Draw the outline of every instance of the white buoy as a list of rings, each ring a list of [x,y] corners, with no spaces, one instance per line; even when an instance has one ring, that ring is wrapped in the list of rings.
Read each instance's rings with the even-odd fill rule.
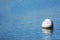
[[[45,28],[53,28],[53,24],[52,20],[48,19],[45,19],[42,23],[42,27]]]

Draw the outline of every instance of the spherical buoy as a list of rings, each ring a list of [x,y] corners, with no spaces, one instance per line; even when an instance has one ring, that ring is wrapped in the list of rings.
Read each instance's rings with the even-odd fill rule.
[[[42,23],[42,27],[45,28],[53,28],[53,24],[52,20],[48,19],[45,19]]]

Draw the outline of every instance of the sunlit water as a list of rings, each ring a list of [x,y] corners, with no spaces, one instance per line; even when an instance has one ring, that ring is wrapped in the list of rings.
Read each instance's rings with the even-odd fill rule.
[[[58,7],[55,6],[53,8],[49,8],[49,5],[51,6],[49,3],[48,7],[46,6],[44,9],[42,6],[44,5],[41,5],[41,8],[39,9],[39,7],[37,7],[38,5],[36,5],[36,6],[34,4],[36,3],[33,4],[33,3],[30,5],[30,3],[29,2],[31,2],[31,1],[26,2],[24,1],[23,3],[22,1],[17,1],[15,0],[15,1],[6,1],[6,2],[4,1],[4,2],[3,1],[0,1],[1,8],[0,8],[0,40],[60,40],[60,18],[59,17],[60,17],[59,13],[60,11],[59,11],[60,9]],[[42,29],[42,27],[41,24],[43,20],[46,18],[50,18],[53,22],[54,26],[53,26],[53,30],[52,29]],[[32,2],[34,2],[33,0]],[[38,1],[36,1],[38,3]],[[40,3],[40,2],[39,2]],[[24,4],[25,3],[25,4]],[[48,4],[48,3],[47,4]],[[33,4],[33,5],[32,5]],[[40,4],[39,4],[40,5]],[[34,5],[34,6],[33,6]],[[34,6],[35,6],[35,7]],[[46,8],[47,7],[47,8]],[[42,8],[42,9],[41,8]],[[46,9],[45,8],[46,8]]]

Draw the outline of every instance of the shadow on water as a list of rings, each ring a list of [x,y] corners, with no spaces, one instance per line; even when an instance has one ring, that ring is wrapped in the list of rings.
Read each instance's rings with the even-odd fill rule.
[[[45,40],[52,40],[53,29],[42,29],[42,34],[43,32],[42,39]]]

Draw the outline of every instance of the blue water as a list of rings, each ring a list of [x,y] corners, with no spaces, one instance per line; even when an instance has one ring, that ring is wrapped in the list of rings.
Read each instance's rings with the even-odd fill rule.
[[[46,1],[42,0],[7,0],[3,1],[5,0],[0,0],[0,40],[60,40],[60,1],[58,0],[59,1],[55,0],[44,0]],[[49,29],[48,30],[46,29],[42,29],[42,28],[41,24],[44,19],[47,19],[45,18],[49,18],[53,21],[54,27],[53,25],[53,30]]]

